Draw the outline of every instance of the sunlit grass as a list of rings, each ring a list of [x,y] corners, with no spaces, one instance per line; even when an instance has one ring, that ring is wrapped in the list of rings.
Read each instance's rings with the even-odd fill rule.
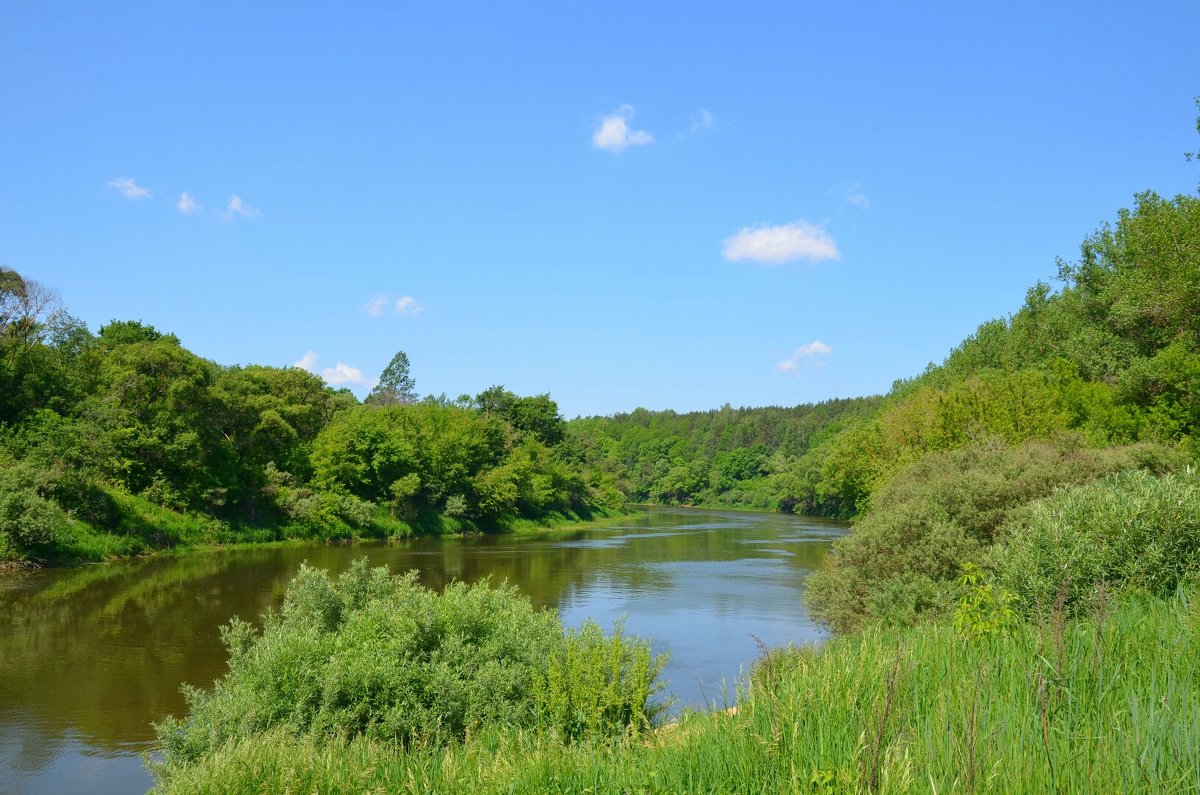
[[[774,652],[760,665],[736,715],[694,712],[652,737],[605,744],[564,744],[553,735],[491,727],[446,750],[416,747],[406,751],[387,743],[365,740],[329,744],[277,732],[234,743],[162,779],[159,792],[643,792],[1200,792],[1200,598],[1193,589],[1169,600],[1127,595],[1113,611],[1078,621],[1021,627],[1012,635],[968,641],[949,626],[929,625],[913,629],[873,629],[835,640],[819,651],[800,649]]]

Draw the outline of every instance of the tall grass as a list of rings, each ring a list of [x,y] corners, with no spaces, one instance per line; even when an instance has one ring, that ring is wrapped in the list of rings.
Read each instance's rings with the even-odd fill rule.
[[[448,748],[398,745],[369,739],[328,742],[274,732],[229,744],[160,781],[159,792],[516,792],[816,792],[1200,792],[1200,591],[1184,590],[1168,601],[1132,593],[1083,620],[1068,620],[1062,612],[1041,625],[1023,625],[1006,634],[967,639],[948,625],[925,625],[907,630],[870,627],[853,636],[835,639],[819,651],[796,649],[772,652],[758,667],[736,714],[692,714],[647,739],[569,744],[536,729],[485,728]]]

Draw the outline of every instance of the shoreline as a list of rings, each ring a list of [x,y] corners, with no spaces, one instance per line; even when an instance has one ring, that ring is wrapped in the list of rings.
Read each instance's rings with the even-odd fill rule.
[[[200,543],[184,543],[129,555],[112,555],[100,560],[62,559],[0,561],[0,578],[49,569],[67,569],[144,559],[178,557],[200,554],[210,554],[230,551],[297,546],[348,546],[369,543],[396,543],[420,539],[461,539],[485,536],[503,536],[524,537],[557,532],[566,532],[602,528],[616,524],[632,515],[642,506],[627,505],[617,509],[596,509],[588,519],[572,519],[559,514],[544,521],[520,519],[507,527],[491,531],[470,530],[445,533],[432,533],[401,535],[357,536],[325,540],[319,536],[299,537],[287,537],[273,540],[219,541]]]

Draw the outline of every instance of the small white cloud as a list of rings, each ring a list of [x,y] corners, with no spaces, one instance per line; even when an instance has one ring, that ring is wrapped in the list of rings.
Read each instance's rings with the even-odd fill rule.
[[[844,196],[845,201],[858,207],[863,210],[869,210],[870,206],[870,199],[861,190],[862,186],[861,182],[856,182],[846,189]]]
[[[795,372],[806,360],[810,360],[816,357],[827,356],[832,352],[832,348],[818,339],[810,343],[800,346],[792,355],[776,364],[775,368],[776,372],[790,373]],[[813,361],[812,365],[817,368],[824,367],[825,361]]]
[[[229,199],[225,211],[221,216],[226,220],[231,220],[238,217],[250,219],[261,217],[263,214],[259,209],[249,206],[238,195],[232,195]]]
[[[813,263],[841,258],[833,238],[821,227],[801,220],[783,225],[746,227],[723,241],[723,256],[728,261],[753,260],[770,264],[778,264],[797,259],[805,259]]]
[[[355,385],[371,387],[377,383],[376,379],[367,378],[360,369],[340,362],[333,367],[323,369],[320,374],[324,381],[331,386],[348,385]]]
[[[372,318],[376,318],[382,315],[385,311],[390,299],[388,295],[384,294],[377,294],[370,299],[364,307],[368,316]]]
[[[700,130],[711,128],[714,123],[714,118],[711,112],[703,108],[699,108],[691,114],[691,125],[690,132],[695,133]]]
[[[403,296],[395,302],[394,310],[397,315],[402,315],[412,317],[416,317],[423,311],[424,307],[412,296]]]
[[[312,373],[316,373],[315,366],[318,356],[314,351],[309,350],[296,362],[292,366]]]
[[[186,191],[181,194],[176,206],[179,212],[186,215],[190,215],[199,211],[200,207],[194,198]]]
[[[292,366],[318,375],[330,386],[353,385],[372,387],[377,383],[377,379],[367,378],[360,369],[340,362],[333,367],[323,369],[318,373],[316,366],[318,356],[315,351],[309,350]]]
[[[595,147],[620,153],[629,146],[647,145],[654,141],[653,135],[647,131],[630,129],[629,122],[635,116],[635,110],[632,105],[624,104],[615,112],[602,118],[599,127],[593,134],[592,142]]]
[[[131,200],[139,200],[151,197],[153,193],[148,189],[137,185],[134,179],[129,177],[115,178],[107,183],[107,186],[116,189],[124,197]]]

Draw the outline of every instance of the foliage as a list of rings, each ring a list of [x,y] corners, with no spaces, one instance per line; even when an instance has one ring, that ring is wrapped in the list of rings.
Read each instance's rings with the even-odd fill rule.
[[[759,672],[736,713],[686,713],[677,724],[646,739],[616,744],[564,744],[559,736],[507,728],[484,730],[449,748],[417,747],[400,754],[391,744],[363,739],[328,742],[276,731],[232,742],[190,766],[160,776],[157,792],[437,792],[441,793],[652,792],[1181,792],[1195,788],[1200,757],[1200,598],[1190,591],[1168,601],[1126,596],[1104,615],[1044,627],[1022,626],[982,643],[965,643],[952,627],[933,624],[905,630],[875,628],[831,641],[822,650],[777,651],[773,673]]]
[[[715,411],[680,414],[673,411],[654,412],[639,408],[628,414],[577,419],[567,424],[567,439],[575,460],[584,468],[584,475],[596,491],[616,491],[629,501],[700,505],[720,505],[835,515],[842,511],[838,494],[815,492],[809,454],[856,418],[869,414],[879,405],[879,398],[860,398],[783,408],[735,409],[727,405]]]
[[[40,489],[11,486],[2,555],[7,559],[88,560],[185,544],[306,537],[328,539],[505,528],[516,522],[589,516],[600,504],[618,505],[621,498],[582,477],[563,444],[563,421],[549,395],[520,397],[498,387],[456,403],[432,399],[417,404],[407,356],[401,351],[392,360],[365,406],[347,391],[328,388],[318,376],[296,368],[220,366],[188,351],[176,336],[139,321],[112,321],[96,334],[58,308],[53,292],[9,269],[0,269],[0,455],[46,475]],[[147,530],[144,519],[156,515],[161,528]]]
[[[665,654],[652,656],[649,641],[631,640],[624,637],[622,624],[618,623],[611,636],[605,637],[600,626],[589,620],[576,630],[568,630],[564,640],[551,652],[544,669],[534,675],[532,694],[544,728],[550,727],[567,741],[618,736],[629,730],[638,733],[650,729],[669,705],[654,700],[662,688],[657,679],[668,659]]]
[[[1021,604],[1030,615],[1047,615],[1056,608],[1073,612],[1093,610],[1108,594],[1136,588],[1160,597],[1172,595],[1181,582],[1200,577],[1200,476],[1194,470],[1157,477],[1141,471],[1125,472],[1097,482],[1060,490],[1032,505],[1025,515],[1005,526],[1001,532],[1003,539],[991,554],[1002,584],[1018,595]]]
[[[381,374],[378,383],[372,390],[368,398],[369,403],[385,406],[414,403],[417,399],[415,380],[410,375],[410,362],[406,352],[398,351]]]
[[[169,719],[158,727],[166,771],[178,771],[235,743],[274,729],[320,738],[372,738],[414,747],[431,747],[459,741],[490,726],[552,727],[563,735],[617,736],[646,729],[658,709],[649,703],[663,659],[651,659],[646,644],[617,634],[606,639],[594,625],[567,635],[554,611],[538,611],[511,586],[454,583],[438,594],[419,585],[416,572],[391,577],[385,568],[369,569],[364,558],[334,580],[322,570],[303,567],[289,585],[282,610],[265,614],[261,633],[237,618],[222,630],[229,656],[229,673],[209,691],[186,688],[190,713],[183,719]]]
[[[49,498],[53,488],[53,474],[30,464],[6,462],[0,459],[0,560],[16,557],[15,552],[22,549],[40,550],[58,541],[60,531],[68,522],[67,517],[60,507]]]
[[[872,510],[855,525],[851,534],[835,542],[831,553],[806,583],[806,596],[815,617],[840,632],[854,630],[871,621],[907,625],[930,616],[949,615],[963,590],[958,580],[964,563],[982,563],[1002,524],[1025,511],[1025,505],[1064,484],[1081,484],[1114,472],[1142,467],[1163,472],[1176,460],[1162,447],[1143,445],[1094,450],[1082,446],[1078,437],[1065,437],[1054,442],[1036,441],[1014,446],[992,443],[926,456],[887,482],[873,498]]]
[[[987,638],[1009,634],[1017,627],[1017,615],[1012,606],[1017,596],[1007,589],[988,580],[982,570],[974,564],[969,562],[963,565],[963,574],[959,582],[966,590],[959,599],[954,615],[954,628],[970,639]]]

